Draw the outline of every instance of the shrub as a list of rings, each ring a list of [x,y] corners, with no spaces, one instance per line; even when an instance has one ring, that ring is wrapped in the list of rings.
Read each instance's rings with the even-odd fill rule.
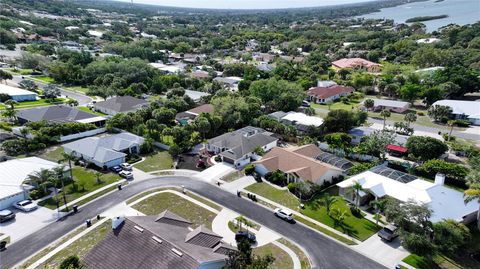
[[[68,257],[62,261],[59,267],[61,269],[73,269],[82,268],[82,266],[80,262],[80,259],[76,256],[70,256]]]
[[[452,135],[451,137],[449,134],[445,133],[443,133],[442,136],[445,141],[455,141],[456,139],[456,137]]]
[[[446,183],[457,186],[462,188],[466,188],[465,182],[465,178],[469,171],[469,169],[464,166],[459,164],[451,163],[441,160],[430,160],[415,168],[415,173],[421,176],[433,179],[437,173],[443,173],[446,177]]]
[[[221,156],[217,155],[218,156],[215,156],[214,160],[217,162],[221,162],[222,160]]]
[[[249,164],[245,167],[245,171],[244,171],[246,175],[250,175],[253,174],[255,168],[253,164]]]
[[[29,195],[32,200],[36,200],[40,198],[41,198],[47,194],[42,190],[44,189],[36,189],[31,191],[30,190]]]
[[[350,206],[350,211],[352,214],[354,216],[358,218],[362,217],[362,214],[360,209],[353,205]]]
[[[367,170],[375,166],[376,164],[373,162],[368,162],[366,163],[362,163],[356,164],[349,169],[348,172],[349,175],[355,175]]]
[[[416,115],[421,116],[425,116],[425,113],[420,111],[416,113],[418,114]]]
[[[408,138],[406,145],[410,154],[415,157],[424,160],[436,159],[446,152],[448,150],[448,146],[440,140],[431,137],[421,136],[412,136]]]
[[[470,121],[466,120],[455,120],[454,123],[456,126],[461,127],[469,127],[471,123]]]

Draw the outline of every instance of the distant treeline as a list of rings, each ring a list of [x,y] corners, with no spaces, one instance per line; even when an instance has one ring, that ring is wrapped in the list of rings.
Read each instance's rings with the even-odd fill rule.
[[[406,20],[407,23],[420,22],[434,20],[446,18],[449,16],[445,14],[444,15],[430,16],[420,16],[411,18]]]

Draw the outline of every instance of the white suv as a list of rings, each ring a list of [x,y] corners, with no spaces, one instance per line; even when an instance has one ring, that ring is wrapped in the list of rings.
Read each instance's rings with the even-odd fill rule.
[[[277,207],[274,211],[274,214],[278,217],[285,220],[290,222],[293,221],[293,213],[290,211],[284,209],[278,208]]]
[[[124,178],[127,179],[133,179],[133,173],[129,171],[123,171],[119,172],[119,175]]]

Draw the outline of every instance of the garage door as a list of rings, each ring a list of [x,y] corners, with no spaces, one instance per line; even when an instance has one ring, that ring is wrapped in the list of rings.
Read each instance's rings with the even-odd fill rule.
[[[227,163],[234,164],[234,160],[229,158],[223,157],[223,161]]]
[[[21,192],[19,193],[5,197],[0,198],[0,210],[2,210],[11,207],[13,203],[23,200],[26,198],[24,192]]]

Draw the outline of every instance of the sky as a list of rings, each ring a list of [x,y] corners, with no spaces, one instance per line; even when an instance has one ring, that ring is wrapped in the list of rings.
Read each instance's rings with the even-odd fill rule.
[[[372,0],[133,0],[134,3],[156,4],[157,5],[181,7],[205,8],[226,9],[264,9],[287,8],[309,7],[333,5],[371,1]],[[118,1],[129,2],[132,0],[119,0]]]

